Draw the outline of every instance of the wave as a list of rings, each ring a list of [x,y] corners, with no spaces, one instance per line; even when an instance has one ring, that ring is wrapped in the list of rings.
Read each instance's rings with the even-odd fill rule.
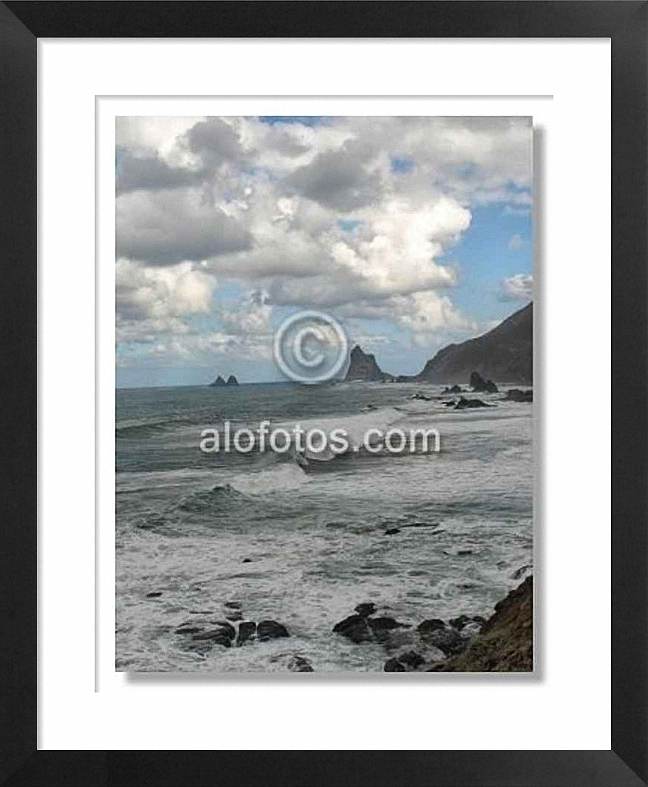
[[[255,496],[287,491],[299,488],[311,480],[296,464],[281,464],[270,469],[243,474],[232,479],[229,485],[237,491],[245,495]]]
[[[134,419],[117,423],[115,427],[115,436],[121,438],[132,438],[152,436],[159,433],[163,433],[173,429],[179,426],[187,426],[194,425],[194,420],[185,418],[166,418],[157,420],[143,419]]]

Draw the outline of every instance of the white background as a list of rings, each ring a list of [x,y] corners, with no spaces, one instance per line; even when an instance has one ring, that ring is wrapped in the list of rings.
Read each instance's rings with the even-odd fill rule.
[[[610,748],[610,48],[608,40],[513,41],[464,40],[369,41],[39,41],[39,463],[39,748],[82,749],[388,749]],[[182,115],[222,114],[533,115],[536,128],[536,415],[537,419],[536,570],[537,669],[534,676],[385,675],[253,677],[144,676],[134,679],[113,672],[114,626],[114,116],[119,114]],[[597,389],[576,400],[573,391],[596,373]],[[95,338],[97,342],[97,409],[95,414]],[[98,205],[95,217],[95,140]]]

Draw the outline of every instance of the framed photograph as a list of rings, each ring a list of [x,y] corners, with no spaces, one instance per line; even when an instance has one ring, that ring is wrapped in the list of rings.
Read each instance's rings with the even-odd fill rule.
[[[3,161],[3,345],[6,425],[3,557],[2,784],[249,784],[638,785],[648,783],[646,548],[646,3],[243,2],[129,3],[8,2],[0,5]]]

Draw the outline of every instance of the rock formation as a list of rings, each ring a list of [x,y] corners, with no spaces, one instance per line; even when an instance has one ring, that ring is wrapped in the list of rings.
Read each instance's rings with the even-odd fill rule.
[[[468,648],[462,653],[432,666],[429,671],[464,672],[529,672],[533,670],[533,577],[529,576],[502,600],[496,604],[494,613],[484,625],[480,632],[471,642]]]
[[[489,407],[491,406],[479,399],[468,399],[461,397],[454,406],[454,409],[460,410],[465,409],[469,409]]]
[[[474,392],[498,393],[498,389],[495,383],[491,379],[485,380],[477,371],[473,371],[470,376],[470,386]]]
[[[427,363],[417,379],[432,383],[464,383],[472,372],[476,371],[483,377],[502,382],[512,382],[531,383],[533,378],[533,304],[531,303],[512,315],[486,334],[459,344],[451,344],[441,350]]]
[[[378,365],[374,355],[365,353],[358,344],[352,348],[350,355],[350,363],[345,377],[345,381],[383,382],[394,379],[392,375],[383,372]]]
[[[227,381],[219,374],[214,381],[209,384],[209,388],[210,387],[234,386],[238,385],[238,381],[234,375],[229,375]]]
[[[517,402],[521,402],[526,403],[533,402],[533,389],[523,390],[514,388],[507,391],[506,393],[505,400]]]

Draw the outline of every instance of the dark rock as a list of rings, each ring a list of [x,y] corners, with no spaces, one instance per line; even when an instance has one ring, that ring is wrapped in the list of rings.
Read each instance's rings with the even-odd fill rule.
[[[425,394],[421,392],[417,392],[410,397],[413,400],[418,400],[429,401],[433,400],[433,397]]]
[[[217,387],[226,386],[227,384],[223,377],[219,374],[218,376],[214,381],[209,384],[209,387]]]
[[[446,401],[444,402],[444,406],[449,407],[454,407],[456,404],[456,400],[453,399],[453,400]]]
[[[520,580],[528,573],[532,570],[532,565],[526,564],[517,569],[512,575],[513,580]]]
[[[243,618],[241,611],[237,610],[233,610],[226,613],[226,618],[228,621],[235,622],[241,621]]]
[[[254,638],[256,631],[256,623],[253,621],[242,621],[238,627],[237,644],[240,645]]]
[[[210,630],[197,633],[192,636],[192,641],[208,641],[215,644],[230,648],[231,644],[231,639],[228,632],[222,628],[217,628],[219,629]]]
[[[264,620],[259,622],[257,629],[257,638],[261,641],[278,638],[289,637],[289,633],[283,625],[273,620]]]
[[[385,531],[385,535],[392,535],[397,534],[401,531],[400,530],[399,528],[389,528]]]
[[[397,621],[394,618],[386,616],[374,618],[368,618],[367,621],[371,629],[375,633],[381,631],[386,631],[398,628],[408,628],[408,625]]]
[[[477,371],[473,371],[470,376],[470,386],[474,392],[498,393],[498,389],[495,383],[491,380],[485,380]]]
[[[473,616],[461,615],[448,621],[451,626],[459,631],[463,631],[468,626],[474,625],[480,627],[484,625],[486,621],[484,617],[477,615]]]
[[[342,635],[356,643],[372,640],[371,630],[367,623],[367,619],[359,614],[353,614],[334,625],[333,632]]]
[[[480,399],[468,399],[461,397],[455,405],[455,409],[460,410],[465,409],[469,409],[491,407]]]
[[[412,669],[415,669],[425,663],[425,661],[423,657],[415,651],[412,650],[401,654],[397,657],[399,662],[404,665]]]
[[[417,627],[418,632],[423,635],[430,633],[437,630],[441,630],[445,629],[446,625],[444,621],[439,619],[427,619],[420,623]]]
[[[462,387],[456,384],[449,387],[445,387],[443,393],[448,393],[453,394],[462,393],[463,391]]]
[[[242,561],[242,563],[250,563],[253,561],[249,558],[244,558]]]
[[[184,624],[175,629],[175,633],[180,634],[187,634],[185,635],[194,634],[200,632],[204,629],[200,626],[184,625]]]
[[[457,556],[468,556],[472,554],[473,554],[473,550],[469,549],[462,549],[457,551]]]
[[[236,632],[235,628],[227,621],[222,621],[218,620],[213,623],[217,625],[227,633],[231,640],[235,638]]]
[[[146,594],[146,598],[157,598],[163,595],[161,591],[151,591]]]
[[[473,638],[465,652],[431,667],[429,671],[461,672],[531,672],[533,668],[533,577],[529,577],[495,606],[495,612],[485,623],[480,634]]]
[[[235,609],[240,610],[241,608],[241,603],[236,601],[226,601],[223,606],[230,609]]]
[[[393,376],[383,372],[378,365],[373,354],[367,354],[357,345],[353,347],[350,356],[350,363],[345,377],[345,381],[368,381],[381,382],[394,379]]]
[[[384,667],[384,672],[406,672],[406,668],[397,658],[391,658],[385,662]]]
[[[428,644],[440,649],[447,655],[454,655],[459,653],[467,647],[467,642],[455,629],[448,627],[440,628],[430,631],[421,631],[419,626],[419,633],[426,644]]]
[[[510,390],[506,392],[504,399],[509,401],[520,402],[526,403],[533,402],[533,390],[510,389]]]
[[[314,670],[308,659],[298,655],[294,655],[291,659],[288,665],[288,669],[293,672],[314,672]]]
[[[234,375],[230,375],[227,380],[226,385],[230,386],[233,385],[235,386],[239,384],[238,383],[237,379]]]
[[[365,618],[373,614],[376,610],[376,605],[372,602],[367,602],[359,604],[355,607],[355,612],[361,617]]]

